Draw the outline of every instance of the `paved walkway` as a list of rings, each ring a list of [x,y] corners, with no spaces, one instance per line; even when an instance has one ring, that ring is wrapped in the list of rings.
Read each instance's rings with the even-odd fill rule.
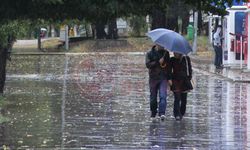
[[[181,122],[175,121],[173,114],[173,97],[172,92],[168,91],[167,120],[154,122],[150,121],[148,78],[147,70],[144,63],[145,57],[144,53],[85,53],[83,54],[49,55],[14,55],[11,63],[8,64],[8,74],[6,88],[6,100],[11,103],[4,109],[5,115],[13,121],[4,124],[0,129],[0,145],[4,145],[13,149],[102,149],[126,150],[151,149],[161,150],[170,149],[216,149],[229,150],[250,148],[249,119],[250,113],[249,96],[250,86],[246,83],[235,83],[220,75],[206,71],[201,64],[194,62],[194,78],[196,82],[196,88],[188,96],[187,114]]]

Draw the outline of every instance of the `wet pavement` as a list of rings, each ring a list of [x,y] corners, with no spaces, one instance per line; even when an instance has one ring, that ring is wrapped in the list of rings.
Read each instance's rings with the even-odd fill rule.
[[[2,110],[2,115],[11,121],[0,124],[0,146],[12,149],[137,149],[230,149],[250,149],[250,106],[249,100],[250,85],[246,83],[234,82],[218,74],[209,72],[202,64],[194,64],[194,79],[196,83],[196,88],[188,94],[187,113],[182,121],[175,121],[172,113],[173,109],[173,95],[168,90],[167,120],[154,122],[150,120],[149,101],[148,76],[144,63],[145,54],[139,53],[85,53],[85,54],[47,55],[17,55],[13,57],[13,61],[8,64],[8,75],[6,85],[6,99],[9,103]]]
[[[204,70],[217,75],[231,80],[235,82],[243,82],[250,83],[250,70],[248,70],[246,65],[244,65],[241,69],[240,65],[233,65],[235,66],[226,65],[221,69],[216,69],[216,68],[213,64],[213,58],[208,57],[204,58],[205,57],[200,57],[197,55],[191,55],[193,62],[195,62],[195,67],[201,70]]]

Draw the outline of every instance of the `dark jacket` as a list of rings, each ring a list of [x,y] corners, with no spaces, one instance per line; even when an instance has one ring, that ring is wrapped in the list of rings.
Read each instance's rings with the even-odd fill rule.
[[[170,59],[170,67],[172,71],[171,72],[171,77],[173,85],[172,84],[171,90],[175,92],[184,92],[188,90],[185,83],[187,82],[184,82],[192,79],[192,67],[190,59],[188,56],[184,56],[180,59],[176,59],[178,58],[172,57]]]
[[[158,52],[155,48],[155,46],[153,46],[151,50],[147,53],[146,58],[146,66],[149,70],[149,78],[152,79],[159,80],[163,80],[167,79],[167,81],[170,77],[170,70],[169,61],[170,59],[169,52],[163,49],[164,50],[158,50]],[[164,55],[164,63],[167,65],[164,67],[162,67],[159,62],[159,61]]]

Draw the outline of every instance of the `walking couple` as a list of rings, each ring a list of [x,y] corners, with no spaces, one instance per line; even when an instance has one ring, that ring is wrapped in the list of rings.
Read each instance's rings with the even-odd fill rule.
[[[184,115],[186,111],[187,97],[187,92],[192,89],[187,81],[191,82],[192,76],[192,68],[191,63],[189,57],[178,53],[174,53],[174,56],[170,58],[169,52],[159,45],[156,44],[146,55],[146,66],[149,71],[149,76],[150,98],[150,105],[151,117],[154,118],[158,115],[163,121],[166,117],[165,115],[167,103],[167,88],[169,84],[169,86],[174,95],[174,104],[173,113],[176,120],[181,120]],[[159,92],[159,101],[157,101],[157,96]]]

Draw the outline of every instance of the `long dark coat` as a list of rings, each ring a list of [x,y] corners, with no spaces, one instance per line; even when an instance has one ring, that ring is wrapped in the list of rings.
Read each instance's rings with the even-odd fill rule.
[[[171,75],[172,83],[171,90],[174,92],[186,92],[190,90],[186,85],[185,83],[186,83],[185,81],[189,80],[189,82],[192,78],[192,68],[190,58],[187,56],[183,56],[179,59],[175,58],[176,57],[171,57],[170,60]]]

